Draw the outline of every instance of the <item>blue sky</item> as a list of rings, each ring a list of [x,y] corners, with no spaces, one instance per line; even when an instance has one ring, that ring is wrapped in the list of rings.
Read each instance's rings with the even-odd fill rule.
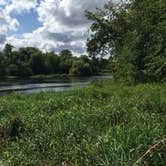
[[[40,27],[41,25],[42,27],[42,23],[38,21],[38,15],[36,11],[34,10],[30,10],[30,12],[25,12],[21,14],[16,14],[18,13],[12,14],[12,17],[16,18],[18,21],[20,25],[16,31],[15,32],[11,31],[10,34],[12,35],[13,33],[18,34],[29,33],[34,32],[32,31]]]
[[[91,23],[85,18],[84,11],[87,10],[93,11],[97,8],[102,8],[105,3],[109,1],[109,0],[54,0],[0,0],[0,49],[2,49],[6,43],[10,43],[17,48],[29,46],[36,47],[44,51],[53,51],[58,52],[66,48],[72,51],[77,54],[81,54],[86,53],[86,41],[88,34],[88,29]]]

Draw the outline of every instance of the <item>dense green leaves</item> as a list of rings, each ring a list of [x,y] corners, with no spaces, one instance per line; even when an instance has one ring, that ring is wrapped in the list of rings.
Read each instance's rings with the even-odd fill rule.
[[[142,1],[138,0],[131,0],[129,1],[124,1],[117,4],[108,3],[103,11],[99,10],[95,13],[87,13],[89,19],[93,20],[93,23],[91,27],[92,34],[90,38],[87,42],[88,49],[87,49],[91,56],[102,56],[106,54],[112,57],[112,69],[115,77],[126,80],[126,72],[128,73],[127,66],[129,66],[131,75],[133,81],[164,81],[166,77],[165,67],[166,47],[166,5],[165,0],[146,0]],[[117,68],[114,71],[114,65]],[[124,73],[119,75],[119,72]]]
[[[107,60],[99,59],[94,59],[96,60],[86,57],[88,56],[83,55],[79,57],[73,56],[72,52],[69,50],[62,50],[58,55],[53,52],[42,53],[41,51],[36,48],[30,47],[20,48],[19,50],[15,51],[11,45],[7,43],[4,49],[0,54],[0,76],[16,76],[25,77],[34,75],[49,74],[69,74],[83,76],[95,74],[107,67],[106,66]]]
[[[92,75],[92,71],[93,73],[92,68],[90,65],[90,63],[86,62],[82,59],[78,59],[80,60],[74,61],[74,64],[73,62],[72,67],[70,71],[71,74],[76,75],[83,76]]]

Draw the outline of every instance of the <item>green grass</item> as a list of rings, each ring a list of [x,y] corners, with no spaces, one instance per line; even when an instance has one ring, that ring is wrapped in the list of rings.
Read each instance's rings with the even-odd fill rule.
[[[145,84],[133,86],[128,86],[115,84],[108,80],[95,83],[87,88],[77,89],[72,91],[56,93],[45,93],[26,95],[21,95],[15,94],[0,97],[0,125],[2,130],[8,127],[11,120],[16,117],[23,123],[24,130],[20,138],[15,139],[0,137],[0,165],[8,166],[29,165],[35,166],[40,165],[88,166],[128,166],[133,165],[166,166],[166,145],[163,144],[152,151],[136,164],[136,162],[151,146],[166,138],[166,85],[162,84]]]

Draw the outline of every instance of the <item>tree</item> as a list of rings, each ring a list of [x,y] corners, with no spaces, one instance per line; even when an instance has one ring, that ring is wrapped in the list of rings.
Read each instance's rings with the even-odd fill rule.
[[[0,76],[5,76],[7,74],[6,71],[6,64],[4,55],[1,51],[0,53]]]
[[[83,61],[83,60],[80,59],[78,60],[73,61],[73,62],[72,66],[70,70],[70,74],[80,76],[87,76],[92,75],[92,69],[89,63]]]
[[[19,70],[17,65],[15,64],[10,64],[8,67],[8,74],[11,76],[18,76],[19,74]]]
[[[92,60],[86,56],[76,57],[73,56],[71,51],[69,50],[62,50],[58,55],[53,52],[49,52],[45,53],[41,52],[39,49],[32,47],[26,47],[13,50],[11,49],[14,47],[9,44],[7,44],[2,52],[0,52],[0,76],[3,76],[7,75],[25,77],[33,75],[44,74],[69,74],[71,70],[72,72],[75,73],[74,70],[78,67],[77,64],[81,65],[81,68],[78,69],[80,73],[76,73],[76,74],[81,75],[85,75],[89,74],[93,71],[92,68]],[[73,70],[72,70],[71,69],[73,64]],[[77,60],[79,63],[76,62]],[[75,65],[74,64],[75,61]]]
[[[25,77],[33,75],[32,74],[32,70],[29,64],[27,63],[19,63],[18,66],[18,76]]]
[[[165,80],[166,76],[165,68],[166,68],[165,58],[166,56],[166,33],[165,29],[166,23],[166,18],[165,11],[166,5],[165,0],[146,0],[142,1],[138,0],[132,0],[120,2],[119,4],[107,3],[104,10],[99,10],[95,13],[87,12],[87,17],[93,21],[91,28],[92,34],[87,42],[87,50],[91,57],[95,57],[109,55],[112,60],[112,69],[114,78],[118,78],[118,74],[120,78],[126,79],[126,72],[128,73],[127,80],[129,77],[134,81],[160,81]]]
[[[60,69],[61,73],[69,74],[70,69],[72,65],[73,58],[72,57],[72,52],[69,50],[62,50],[59,55],[60,55]]]
[[[10,64],[12,60],[12,52],[13,46],[7,43],[4,48],[3,52],[5,57],[9,60],[6,61]]]
[[[10,56],[12,52],[13,46],[7,43],[4,48],[4,53],[6,56]]]
[[[43,57],[41,52],[36,52],[31,55],[30,64],[33,74],[46,74],[45,66],[44,57]]]
[[[47,74],[59,73],[60,71],[60,66],[59,68],[60,59],[59,61],[60,58],[55,53],[51,52],[50,53],[46,53],[45,58],[45,62],[46,70]]]
[[[70,50],[66,49],[65,49],[60,52],[60,56],[66,59],[67,58],[71,58],[72,56],[72,52]]]

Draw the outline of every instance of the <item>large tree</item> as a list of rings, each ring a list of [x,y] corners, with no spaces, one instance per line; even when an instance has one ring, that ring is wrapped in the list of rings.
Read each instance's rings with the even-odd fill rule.
[[[5,76],[6,74],[6,63],[4,55],[1,51],[0,54],[0,76]]]
[[[93,23],[91,26],[91,35],[87,42],[87,50],[91,57],[95,57],[109,55],[112,60],[112,68],[115,78],[118,78],[129,81],[160,81],[166,79],[166,11],[165,13],[166,5],[165,0],[132,0],[128,1],[124,1],[117,4],[110,3],[106,4],[104,10],[99,10],[95,13],[87,12],[87,17],[93,21]]]
[[[70,50],[66,49],[64,50],[62,50],[59,55],[60,55],[60,70],[62,73],[69,74],[70,68],[72,67],[72,63],[73,59],[72,56],[72,52]]]

